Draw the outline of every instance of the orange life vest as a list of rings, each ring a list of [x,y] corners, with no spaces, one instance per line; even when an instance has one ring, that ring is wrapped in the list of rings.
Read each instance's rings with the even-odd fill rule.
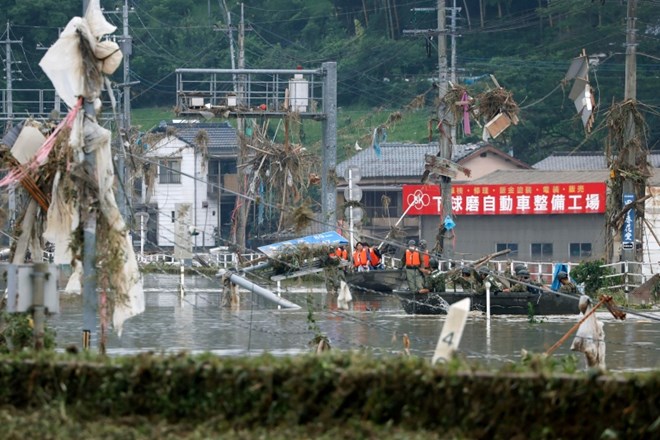
[[[335,254],[338,258],[345,260],[347,260],[347,252],[345,249],[343,250],[339,248],[337,248]]]
[[[373,248],[370,250],[371,265],[375,267],[376,266],[380,263],[380,259],[375,252]]]
[[[367,254],[365,249],[360,250],[362,251],[358,251],[356,250],[353,254],[353,262],[355,267],[366,266],[368,265]]]
[[[419,267],[421,263],[420,260],[420,255],[418,251],[414,250],[407,249],[405,253],[406,268],[407,267]]]
[[[430,268],[430,255],[427,253],[423,253],[422,256],[422,267],[427,269]]]

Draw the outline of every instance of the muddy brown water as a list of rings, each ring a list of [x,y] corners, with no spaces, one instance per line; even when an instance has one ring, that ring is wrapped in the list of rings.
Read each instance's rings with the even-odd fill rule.
[[[397,298],[387,295],[369,295],[355,298],[348,310],[338,310],[335,298],[326,293],[321,285],[301,284],[283,289],[282,296],[301,306],[301,310],[282,310],[249,291],[241,291],[241,302],[238,308],[231,309],[222,306],[221,288],[217,280],[200,276],[190,276],[185,279],[186,296],[181,300],[178,293],[179,276],[147,274],[145,278],[146,312],[126,321],[121,338],[110,331],[106,347],[110,355],[127,355],[145,351],[166,352],[211,352],[223,356],[255,355],[267,352],[276,355],[293,355],[310,351],[309,343],[316,333],[308,317],[309,303],[314,309],[313,315],[317,328],[329,338],[333,349],[368,351],[378,356],[398,356],[403,350],[402,335],[409,335],[411,354],[431,359],[445,316],[412,316],[404,313]],[[578,315],[536,317],[536,323],[530,323],[528,316],[492,316],[489,324],[483,314],[472,312],[466,325],[460,347],[463,356],[485,365],[496,366],[519,360],[521,349],[537,353],[543,352],[561,338],[579,319]],[[629,315],[625,321],[615,321],[608,312],[598,312],[598,316],[604,323],[607,367],[611,370],[622,371],[650,370],[660,368],[660,324],[657,320]],[[80,346],[82,327],[82,309],[80,300],[62,301],[60,313],[49,318],[48,325],[56,330],[59,349],[71,345]],[[556,357],[570,354],[571,337],[555,353]],[[643,312],[649,316],[660,320],[659,312]]]

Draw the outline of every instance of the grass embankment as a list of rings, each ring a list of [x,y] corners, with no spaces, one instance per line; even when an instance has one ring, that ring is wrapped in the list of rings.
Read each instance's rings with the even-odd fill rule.
[[[660,372],[620,375],[575,372],[575,364],[534,357],[519,365],[509,365],[500,371],[487,371],[457,360],[434,367],[423,359],[406,357],[377,358],[363,354],[330,352],[319,356],[231,358],[179,355],[166,357],[147,355],[111,359],[86,355],[23,354],[0,357],[0,438],[236,438],[412,438],[651,438],[660,434]]]

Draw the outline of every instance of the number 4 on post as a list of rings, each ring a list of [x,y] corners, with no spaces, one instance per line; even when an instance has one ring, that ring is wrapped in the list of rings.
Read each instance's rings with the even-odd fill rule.
[[[445,361],[450,359],[454,351],[458,348],[462,335],[470,308],[470,299],[466,298],[450,306],[448,311],[447,318],[440,334],[432,360],[433,365],[439,360]]]

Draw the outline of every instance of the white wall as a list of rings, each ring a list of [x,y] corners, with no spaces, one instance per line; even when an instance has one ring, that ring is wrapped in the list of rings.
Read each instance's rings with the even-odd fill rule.
[[[159,184],[159,176],[156,177],[151,202],[158,205],[158,247],[172,247],[174,243],[175,225],[172,221],[172,211],[176,212],[175,205],[179,203],[193,203],[192,224],[201,234],[192,238],[194,246],[214,246],[213,230],[217,223],[218,207],[217,200],[207,200],[207,171],[202,172],[202,159],[200,154],[196,155],[192,147],[176,137],[168,137],[157,143],[152,151],[148,153],[149,157],[154,159],[166,158],[181,159],[181,184]],[[208,208],[202,208],[204,201],[208,201]],[[214,210],[217,216],[211,215]]]

